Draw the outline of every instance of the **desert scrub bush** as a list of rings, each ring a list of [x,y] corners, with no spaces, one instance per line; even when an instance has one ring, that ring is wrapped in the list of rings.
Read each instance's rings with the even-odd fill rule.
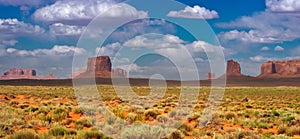
[[[30,106],[23,111],[28,112],[34,112],[38,110],[39,108],[38,107]]]
[[[273,115],[276,116],[280,116],[280,113],[275,110],[272,110]]]
[[[68,112],[63,108],[59,108],[55,109],[55,110],[51,112],[52,117],[54,121],[60,121],[66,118],[67,118],[68,114]]]
[[[79,132],[77,137],[80,139],[95,139],[93,138],[100,139],[112,139],[106,136],[102,133],[96,130],[84,130]]]
[[[300,135],[300,127],[298,126],[292,126],[288,128],[286,132],[286,136],[287,135],[289,136]]]
[[[236,114],[232,112],[226,112],[225,115],[224,115],[227,120],[228,120],[232,119],[236,117]]]
[[[26,129],[24,129],[16,132],[12,135],[5,137],[5,139],[39,139],[38,135],[32,130]]]
[[[125,110],[123,109],[121,108],[123,107],[118,106],[118,107],[113,109],[112,112],[118,117],[124,119],[125,118],[124,115]]]
[[[170,118],[171,117],[175,117],[177,113],[176,111],[172,111],[170,112],[169,113]]]
[[[97,107],[94,105],[79,105],[79,107],[82,112],[83,113],[89,116],[94,116],[96,113]]]
[[[18,101],[14,100],[10,102],[9,105],[13,107],[18,105],[20,103]]]
[[[287,127],[283,126],[279,126],[277,132],[279,134],[285,134],[287,129]]]
[[[166,128],[164,128],[160,126],[152,126],[152,127],[147,124],[144,124],[140,125],[134,126],[124,129],[120,134],[120,138],[125,139],[153,139],[164,138],[168,137],[171,133],[175,131],[174,129]]]
[[[138,115],[132,112],[130,113],[128,113],[126,117],[126,119],[127,121],[132,123],[133,122],[137,120],[137,117]]]
[[[144,114],[146,120],[149,120],[151,117],[155,119],[159,114],[159,111],[156,109],[149,109],[145,111]]]
[[[69,130],[63,126],[55,126],[51,128],[48,132],[48,134],[49,134],[56,137],[65,136],[69,134]]]
[[[191,114],[187,117],[187,118],[189,122],[192,121],[196,120],[201,117],[201,114],[199,113],[193,113]]]
[[[87,119],[89,118],[82,118],[78,120],[75,122],[75,129],[83,129],[83,127],[88,127],[86,128],[92,127],[92,123]]]
[[[166,123],[169,119],[169,117],[165,114],[157,116],[157,120],[162,123]]]

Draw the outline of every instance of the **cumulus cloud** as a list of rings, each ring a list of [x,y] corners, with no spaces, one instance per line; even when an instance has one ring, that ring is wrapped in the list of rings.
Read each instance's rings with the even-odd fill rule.
[[[110,39],[113,42],[120,42],[122,43],[134,37],[135,36],[151,33],[166,34],[172,34],[176,33],[176,30],[174,25],[162,19],[140,19],[126,24],[119,28],[111,34]]]
[[[56,45],[51,49],[44,49],[26,50],[21,50],[13,48],[7,48],[6,50],[7,54],[11,55],[22,56],[35,56],[33,57],[42,56],[71,56],[75,53],[80,55],[86,53],[86,52],[87,51],[82,48],[77,48],[73,46],[62,46]]]
[[[53,24],[49,27],[50,31],[50,33],[54,36],[78,36],[83,32],[86,27],[84,26],[68,25],[67,25],[60,23],[56,23],[54,24]]]
[[[269,10],[273,12],[300,12],[300,1],[298,0],[266,0],[266,4],[267,10]]]
[[[264,12],[257,13],[251,16],[244,16],[234,21],[227,23],[220,23],[216,25],[219,27],[229,29],[235,29],[227,32],[223,32],[219,34],[220,39],[226,42],[226,40],[230,41],[231,40],[248,43],[280,43],[288,41],[293,41],[300,38],[300,27],[298,24],[300,20],[297,16],[280,14],[273,13],[264,11]]]
[[[276,51],[284,51],[284,48],[280,46],[277,46],[273,49]]]
[[[110,44],[103,47],[97,47],[96,50],[96,54],[99,55],[104,55],[108,56],[113,57],[115,56],[117,52],[122,46],[120,43],[112,43],[114,44]]]
[[[268,58],[258,55],[257,56],[251,57],[249,59],[254,62],[263,62],[268,60]]]
[[[197,5],[193,6],[195,7],[186,6],[184,10],[176,11],[170,11],[167,15],[167,16],[172,17],[184,18],[199,19],[210,19],[219,18],[219,17],[218,13],[214,10],[210,10],[205,8],[206,7],[201,7]]]
[[[270,50],[270,48],[266,46],[265,46],[261,48],[262,51],[266,51]]]
[[[278,57],[272,57],[268,56],[270,57],[266,56],[258,55],[256,56],[248,58],[253,62],[258,62],[262,63],[267,61],[276,60],[288,60],[299,59],[299,56],[294,56],[280,57],[282,58]]]
[[[119,4],[114,8],[108,12],[104,12],[106,11],[110,8],[117,5],[114,1],[100,0],[88,0],[84,1],[80,0],[64,0],[60,1],[56,1],[54,4],[46,6],[35,11],[34,15],[33,13],[33,18],[37,21],[48,22],[52,23],[54,22],[58,22],[72,24],[85,24],[87,23],[94,18],[99,15],[102,17],[122,17],[126,18],[133,17],[138,17],[142,18],[148,16],[147,12],[141,11],[136,10],[135,8],[127,4]]]
[[[17,44],[18,42],[18,40],[2,40],[0,44],[1,44],[5,46],[13,46]]]
[[[270,37],[264,37],[262,33],[257,30],[244,31],[232,30],[228,32],[221,32],[221,33],[217,35],[224,41],[238,40],[247,43],[273,43],[279,41],[274,38]]]
[[[0,29],[1,35],[0,33],[0,38],[15,38],[19,36],[36,36],[44,33],[45,31],[44,29],[37,25],[33,25],[26,23],[22,22],[24,21],[20,21],[17,19],[0,19]]]

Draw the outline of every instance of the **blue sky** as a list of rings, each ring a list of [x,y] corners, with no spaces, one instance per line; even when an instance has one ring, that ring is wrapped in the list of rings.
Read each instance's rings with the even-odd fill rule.
[[[39,75],[44,75],[51,73],[59,77],[69,77],[72,71],[73,55],[82,56],[92,56],[100,52],[113,58],[117,57],[117,49],[124,47],[136,48],[132,42],[144,40],[158,43],[155,45],[176,45],[186,47],[196,62],[196,66],[201,69],[200,78],[205,78],[205,73],[211,69],[206,67],[209,63],[206,55],[201,49],[208,50],[215,46],[223,49],[225,60],[233,59],[241,63],[243,74],[255,76],[259,74],[260,66],[264,61],[273,60],[295,59],[299,58],[300,48],[300,29],[299,25],[300,19],[300,2],[296,0],[254,0],[250,1],[234,0],[177,0],[184,4],[178,4],[165,0],[141,1],[137,0],[129,1],[118,9],[113,10],[109,13],[105,12],[110,7],[120,2],[120,0],[88,0],[84,2],[80,0],[52,0],[48,1],[38,0],[27,1],[19,0],[0,0],[0,73],[14,67],[37,69]],[[100,14],[103,14],[102,19],[110,25],[115,21],[124,21],[128,19],[156,17],[161,19],[142,20],[132,21],[116,29],[102,44],[97,44],[98,40],[86,41],[85,46],[76,46],[82,33],[90,28],[89,23]],[[131,59],[123,56],[114,65],[130,70],[138,76],[147,72],[149,76],[159,69],[162,74],[175,66],[165,58],[153,56],[152,62],[147,55],[145,62],[139,61],[129,66]],[[162,46],[157,49],[154,45],[152,51],[162,53]],[[132,57],[136,51],[126,51],[127,56]],[[83,60],[75,69],[83,68],[85,61]],[[100,28],[105,31],[109,27],[103,23]],[[154,37],[150,35],[144,35],[151,33],[161,34]],[[154,71],[145,70],[151,66]],[[172,78],[172,71],[166,77]],[[146,46],[147,50],[150,45],[140,44]],[[115,20],[108,17],[117,18]],[[162,69],[163,65],[167,68]],[[170,56],[168,51],[166,55]]]

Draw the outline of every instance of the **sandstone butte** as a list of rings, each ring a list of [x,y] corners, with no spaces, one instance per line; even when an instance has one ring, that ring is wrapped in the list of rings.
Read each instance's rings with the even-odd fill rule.
[[[297,60],[293,60],[275,61],[269,61],[262,64],[261,68],[261,72],[258,78],[289,78],[300,77],[300,59],[295,59]]]
[[[127,76],[127,71],[124,70],[119,68],[112,69],[112,65],[109,56],[98,56],[100,57],[90,58],[88,60],[87,65],[87,69],[85,70],[80,70],[83,72],[79,73],[75,73],[79,76],[75,76],[73,75],[74,78],[94,78],[92,77],[101,78],[109,78],[113,77],[120,78],[126,78]]]
[[[36,70],[32,69],[25,69],[17,68],[13,68],[11,69],[10,69],[3,74],[4,75],[0,77],[0,80],[4,80],[19,79],[46,79],[44,80],[53,79],[58,79],[55,77],[51,74],[48,75],[43,77],[37,76],[37,74]]]

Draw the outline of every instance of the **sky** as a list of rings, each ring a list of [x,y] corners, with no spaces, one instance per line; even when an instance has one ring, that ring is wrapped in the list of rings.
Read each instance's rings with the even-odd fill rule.
[[[73,70],[78,70],[85,67],[87,57],[102,55],[107,55],[112,58],[113,66],[126,69],[130,72],[132,77],[151,77],[156,74],[160,74],[169,79],[185,78],[192,79],[196,75],[201,79],[205,78],[207,72],[213,71],[221,75],[224,70],[222,59],[226,60],[233,59],[239,62],[242,68],[242,73],[256,77],[260,71],[260,65],[269,60],[275,60],[298,59],[300,51],[300,0],[254,0],[250,1],[240,0],[180,0],[176,1],[168,0],[131,0],[124,3],[120,0],[36,0],[25,1],[21,0],[0,0],[0,73],[15,67],[36,69],[38,75],[42,76],[52,73],[57,77],[66,78],[70,77]],[[192,72],[196,67],[200,71]],[[190,73],[182,76],[181,72]],[[144,53],[145,57],[138,57]],[[224,55],[220,54],[220,49]]]

